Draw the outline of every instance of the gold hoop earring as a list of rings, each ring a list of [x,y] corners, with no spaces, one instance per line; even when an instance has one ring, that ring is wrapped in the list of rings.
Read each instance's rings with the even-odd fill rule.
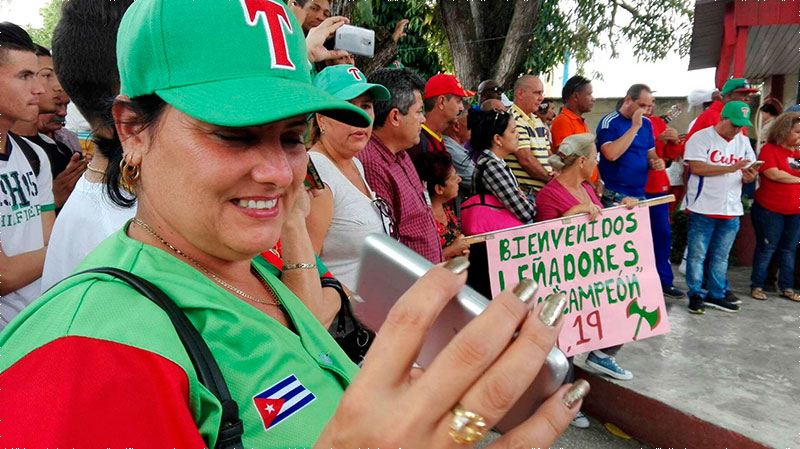
[[[133,166],[128,164],[127,160],[123,158],[120,162],[120,177],[119,184],[122,189],[131,194],[135,194],[135,185],[138,181],[140,177],[140,170],[139,166]]]

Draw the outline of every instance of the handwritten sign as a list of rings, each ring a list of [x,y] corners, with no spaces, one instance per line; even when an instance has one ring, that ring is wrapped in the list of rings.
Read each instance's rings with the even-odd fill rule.
[[[654,258],[648,208],[615,208],[606,210],[594,221],[590,222],[587,215],[502,231],[486,242],[491,289],[494,295],[523,278],[533,279],[540,285],[537,293],[539,303],[548,295],[557,291],[563,291],[569,300],[564,324],[557,345],[568,356],[668,333],[669,327],[664,300]]]

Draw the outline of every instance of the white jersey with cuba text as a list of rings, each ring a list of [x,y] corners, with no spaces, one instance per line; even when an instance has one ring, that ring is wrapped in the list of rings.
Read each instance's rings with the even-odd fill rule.
[[[715,176],[700,176],[690,172],[686,193],[687,209],[693,212],[707,215],[730,216],[740,216],[744,214],[741,200],[742,182],[742,174],[741,169],[733,172]],[[685,146],[685,161],[697,161],[712,165],[730,166],[735,164],[743,159],[755,161],[756,157],[749,141],[743,134],[738,134],[730,141],[718,134],[714,127],[709,127],[697,132],[689,138]]]

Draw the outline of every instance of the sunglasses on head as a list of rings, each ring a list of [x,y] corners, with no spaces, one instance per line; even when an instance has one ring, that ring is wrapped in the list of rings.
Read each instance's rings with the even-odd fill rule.
[[[495,113],[494,116],[492,124],[492,129],[496,129],[497,120],[502,116],[509,114],[508,112],[503,110],[497,109],[493,109],[494,113]]]

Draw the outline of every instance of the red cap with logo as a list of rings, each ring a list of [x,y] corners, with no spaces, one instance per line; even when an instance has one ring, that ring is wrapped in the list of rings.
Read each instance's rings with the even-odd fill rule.
[[[425,85],[424,99],[432,98],[437,96],[450,94],[462,97],[470,97],[475,95],[476,92],[465,90],[460,82],[459,82],[454,75],[446,74],[437,74],[430,78]]]

